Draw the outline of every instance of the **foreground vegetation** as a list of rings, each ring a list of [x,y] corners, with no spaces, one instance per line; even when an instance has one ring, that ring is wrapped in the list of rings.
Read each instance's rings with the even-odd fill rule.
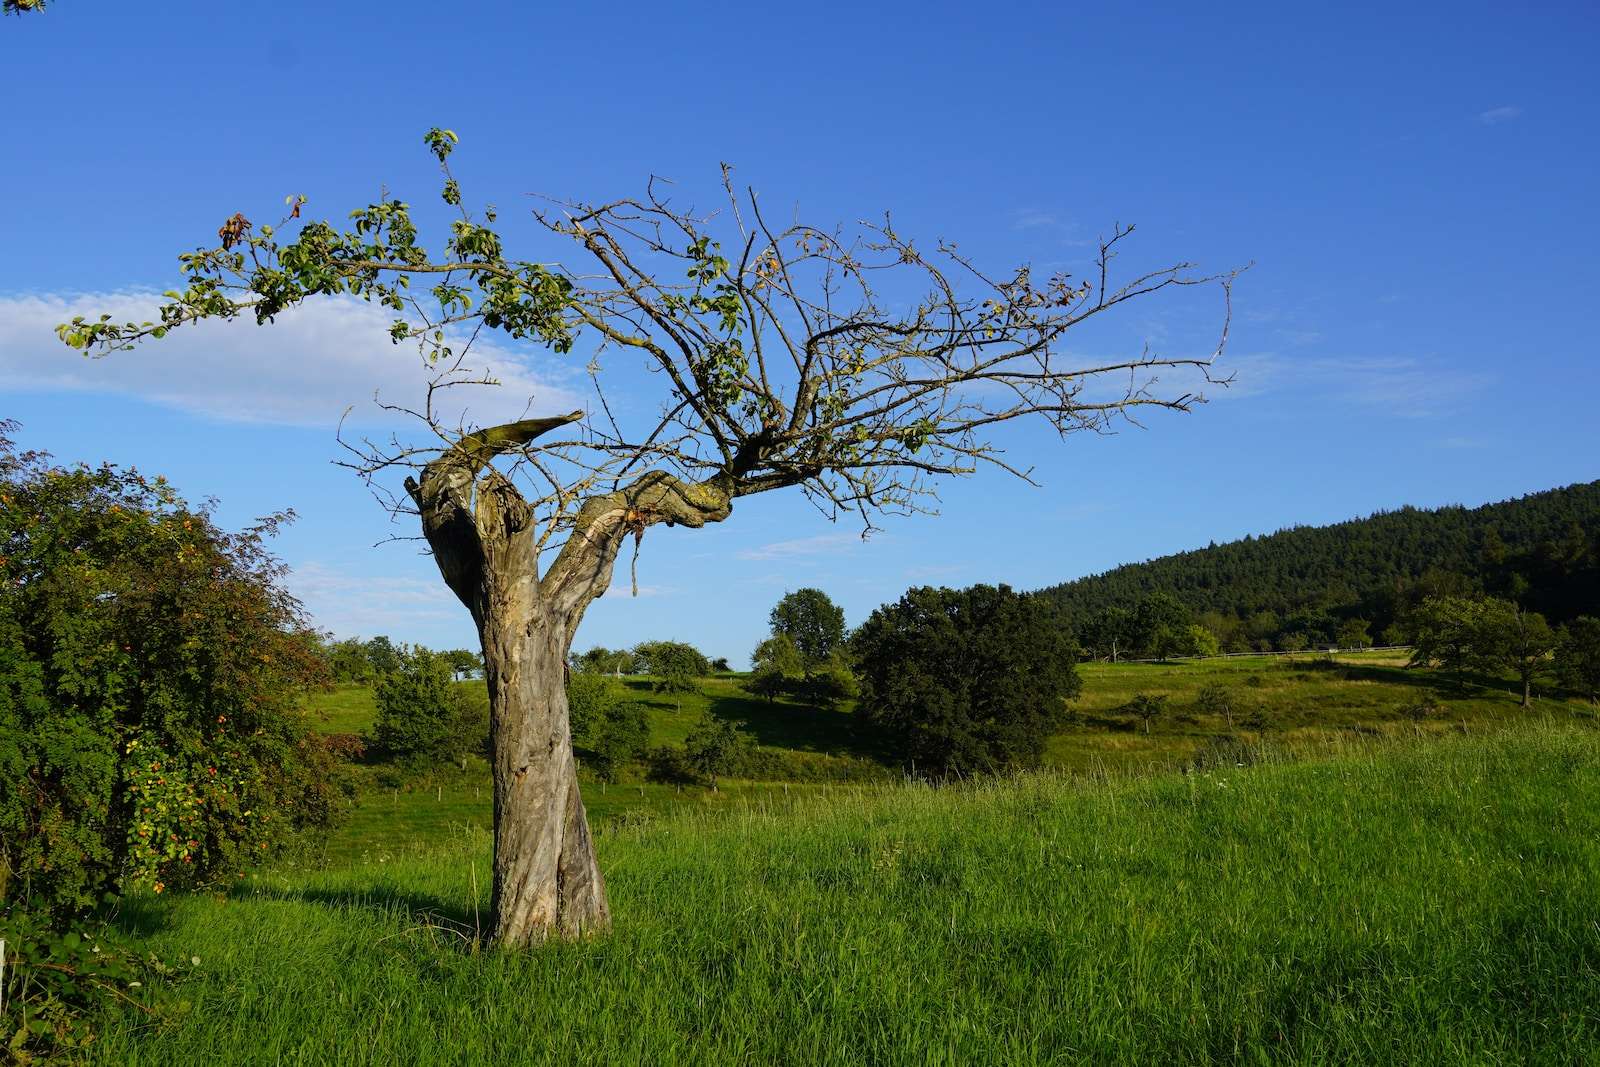
[[[1600,1049],[1600,807],[1600,747],[1590,727],[1543,721],[1499,733],[1389,746],[1353,736],[1326,760],[1141,778],[1036,776],[938,790],[905,784],[811,800],[773,796],[713,817],[688,809],[641,827],[614,826],[599,839],[618,923],[610,937],[512,956],[476,950],[475,935],[487,902],[488,838],[467,833],[408,857],[250,879],[227,895],[130,899],[119,920],[149,951],[202,961],[181,989],[190,1009],[166,1027],[112,1019],[93,1053],[102,1063],[751,1062],[1325,1062],[1575,1062]]]

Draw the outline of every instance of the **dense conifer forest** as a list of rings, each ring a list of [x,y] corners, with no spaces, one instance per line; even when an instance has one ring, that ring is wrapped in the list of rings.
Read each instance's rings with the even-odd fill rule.
[[[1129,565],[1043,590],[1069,613],[1088,648],[1094,620],[1109,612],[1131,611],[1154,594],[1169,594],[1192,612],[1198,622],[1216,634],[1225,652],[1333,644],[1364,622],[1371,641],[1403,640],[1405,611],[1429,595],[1485,593],[1509,599],[1558,623],[1600,609],[1600,481],[1564,487],[1470,509],[1458,506],[1429,510],[1407,507],[1329,526],[1292,528]]]

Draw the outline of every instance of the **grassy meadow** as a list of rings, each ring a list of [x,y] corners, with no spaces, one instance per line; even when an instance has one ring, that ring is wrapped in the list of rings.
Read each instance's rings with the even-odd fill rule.
[[[1047,743],[1044,768],[1079,774],[1160,774],[1229,755],[1232,737],[1247,745],[1305,757],[1336,749],[1351,737],[1399,739],[1499,729],[1529,719],[1510,683],[1481,678],[1464,688],[1435,671],[1405,669],[1403,652],[1344,653],[1331,662],[1326,655],[1266,656],[1155,663],[1082,664],[1083,692],[1072,704],[1072,722]],[[362,793],[345,822],[314,850],[313,863],[395,856],[457,831],[491,827],[488,764],[473,758],[465,770],[446,767],[420,777],[379,770],[365,775]],[[760,747],[798,756],[871,760],[882,754],[876,740],[855,726],[850,706],[826,712],[781,699],[771,703],[747,694],[736,674],[701,679],[697,692],[673,696],[652,693],[648,677],[623,677],[629,698],[647,705],[652,745],[679,743],[703,714],[735,719]],[[750,801],[852,791],[856,783],[722,781],[717,791],[633,781],[607,786],[584,775],[584,800],[599,833],[613,820],[640,821],[683,806],[713,812]],[[376,711],[368,686],[346,685],[310,698],[315,726],[331,733],[359,733],[369,729]],[[1139,692],[1169,696],[1168,714],[1151,723],[1149,732],[1124,706]],[[1228,686],[1235,700],[1232,723],[1195,705],[1200,689],[1213,683]],[[1586,703],[1544,696],[1538,706],[1546,714],[1588,719],[1595,713]],[[1440,707],[1420,721],[1402,710],[1425,695],[1435,695]]]
[[[688,803],[643,822],[613,819],[598,841],[616,915],[613,935],[516,956],[481,950],[474,937],[487,902],[488,837],[468,828],[433,835],[426,850],[253,876],[227,894],[130,899],[118,921],[152,952],[200,961],[182,987],[188,1010],[166,1025],[111,1019],[90,1059],[103,1064],[748,1063],[1578,1063],[1600,1055],[1600,736],[1585,719],[1539,714],[1500,730],[1392,741],[1348,731],[1316,759],[1153,775],[1044,773],[938,789],[904,783],[838,791],[750,794],[716,812]]]

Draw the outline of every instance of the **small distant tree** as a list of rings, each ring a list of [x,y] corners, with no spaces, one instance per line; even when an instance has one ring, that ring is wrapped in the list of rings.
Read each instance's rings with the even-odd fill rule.
[[[712,673],[721,674],[730,673],[732,670],[730,662],[727,657],[717,657],[712,660],[710,666]]]
[[[808,667],[826,662],[843,643],[845,634],[845,613],[821,590],[809,587],[787,593],[772,610],[769,617],[773,636],[785,636],[791,640]]]
[[[703,677],[710,673],[710,664],[706,657],[692,645],[683,642],[667,640],[655,640],[638,643],[633,650],[635,670],[640,673],[659,676],[671,672],[684,673],[694,678]]]
[[[804,674],[796,690],[798,696],[812,707],[822,710],[832,710],[842,703],[857,696],[860,688],[847,659],[841,651],[837,651],[822,663],[815,665]]]
[[[775,634],[760,642],[752,657],[752,674],[746,686],[749,691],[771,703],[778,697],[793,690],[805,673],[805,662],[793,639],[786,634]]]
[[[626,701],[612,704],[603,711],[596,727],[592,729],[587,747],[591,756],[590,763],[597,777],[606,782],[616,782],[624,766],[640,756],[645,750],[649,737],[649,727],[646,709],[635,701]]]
[[[1557,645],[1557,636],[1540,613],[1523,611],[1507,601],[1489,600],[1484,603],[1477,621],[1473,649],[1477,661],[1487,669],[1510,671],[1521,685],[1521,707],[1532,707],[1532,686],[1550,667],[1550,657]]]
[[[697,679],[687,662],[681,659],[672,659],[663,663],[659,671],[655,673],[652,682],[652,692],[674,696],[676,710],[681,710],[681,698],[683,694],[697,692]]]
[[[1152,721],[1166,714],[1169,697],[1165,695],[1159,695],[1139,693],[1134,696],[1125,707],[1142,721],[1146,734],[1150,735]]]
[[[1185,637],[1183,655],[1203,658],[1219,655],[1220,645],[1218,639],[1212,631],[1203,625],[1193,624],[1188,627]]]
[[[373,678],[373,670],[363,642],[355,637],[334,642],[327,646],[325,653],[331,675],[335,681],[345,683],[365,683]]]
[[[1406,616],[1405,624],[1411,636],[1413,649],[1410,661],[1412,667],[1436,666],[1455,675],[1458,684],[1462,683],[1465,672],[1477,664],[1481,657],[1478,650],[1482,643],[1481,624],[1484,613],[1484,601],[1474,598],[1448,595],[1427,597]]]
[[[1292,631],[1280,635],[1277,640],[1277,646],[1280,651],[1289,652],[1296,652],[1303,651],[1308,648],[1310,643],[1308,635],[1302,631]]]
[[[1078,693],[1077,648],[1055,602],[1039,595],[1017,593],[1006,586],[979,585],[962,591],[924,587],[910,589],[898,602],[877,608],[851,641],[861,687],[859,709],[864,721],[887,738],[902,759],[939,774],[985,772],[1037,761],[1047,738],[1067,720],[1066,700]]]
[[[482,662],[479,654],[465,649],[447,650],[441,654],[450,668],[456,680],[469,679],[482,671]]]
[[[1145,655],[1164,660],[1182,653],[1188,639],[1188,629],[1192,621],[1189,609],[1174,597],[1164,592],[1147,594],[1139,603],[1132,614],[1130,625],[1132,639]]]
[[[621,701],[620,685],[607,675],[591,673],[573,673],[567,681],[566,689],[570,727],[574,743],[580,746],[592,745],[595,732],[608,710]]]
[[[1564,685],[1587,696],[1591,704],[1600,703],[1600,618],[1581,616],[1562,628],[1556,649],[1554,666]]]
[[[467,732],[471,725],[470,707],[453,681],[453,672],[446,656],[418,647],[397,650],[398,667],[380,678],[375,695],[377,713],[372,733],[375,746],[400,762],[417,765],[458,760],[475,746]]]
[[[1358,618],[1351,618],[1341,624],[1337,633],[1336,643],[1341,648],[1365,649],[1371,644],[1371,639],[1368,620]]]
[[[380,635],[365,642],[364,649],[374,676],[381,676],[401,669],[405,654],[388,636]]]
[[[708,715],[698,722],[685,739],[684,748],[688,765],[698,774],[710,781],[714,789],[719,777],[736,773],[742,766],[753,745],[735,721],[718,719]]]
[[[1079,637],[1086,650],[1096,657],[1114,663],[1133,646],[1133,614],[1123,608],[1112,606],[1101,610],[1085,625]]]
[[[635,657],[632,651],[625,649],[608,649],[602,646],[596,646],[581,654],[573,656],[572,667],[574,672],[597,674],[607,674],[619,679],[624,674],[633,674],[636,669]]]
[[[1235,726],[1233,718],[1235,702],[1233,690],[1227,686],[1217,683],[1211,683],[1202,687],[1197,695],[1196,704],[1201,711],[1207,714],[1224,718],[1230,730]]]

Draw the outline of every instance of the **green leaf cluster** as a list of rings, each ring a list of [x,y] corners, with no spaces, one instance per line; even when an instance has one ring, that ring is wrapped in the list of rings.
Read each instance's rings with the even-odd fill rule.
[[[324,747],[305,730],[300,694],[325,680],[321,658],[264,544],[279,519],[237,534],[220,530],[206,511],[189,508],[164,481],[111,466],[58,469],[39,453],[18,453],[0,431],[0,783],[0,912],[26,909],[62,918],[87,911],[132,883],[154,889],[212,883],[271,853],[299,828],[327,823],[341,788]]]

